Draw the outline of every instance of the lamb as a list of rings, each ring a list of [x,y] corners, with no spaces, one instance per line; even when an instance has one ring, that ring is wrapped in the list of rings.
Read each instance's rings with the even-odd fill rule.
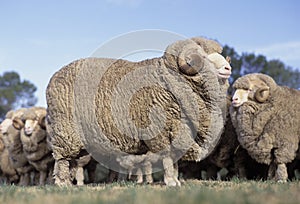
[[[52,175],[54,163],[54,159],[52,155],[52,151],[50,146],[45,124],[46,109],[42,107],[31,107],[26,110],[20,119],[15,119],[15,123],[18,123],[17,128],[21,132],[20,137],[22,144],[23,149],[25,156],[30,164],[39,172],[39,185],[45,185],[48,178],[48,184],[52,184]]]
[[[8,112],[5,119],[1,124],[1,130],[3,135],[3,139],[9,154],[9,159],[13,168],[17,170],[17,172],[20,176],[19,185],[26,186],[30,184],[30,173],[34,170],[33,166],[29,164],[27,159],[23,151],[23,149],[20,137],[20,130],[18,126],[18,122],[17,121],[22,117],[26,110],[25,108],[22,108],[17,110]]]
[[[247,150],[250,156],[260,163],[269,165],[269,178],[275,178],[275,180],[285,182],[288,177],[286,164],[294,160],[298,148],[300,133],[300,128],[299,124],[300,118],[300,91],[286,87],[277,85],[275,81],[268,75],[257,73],[243,76],[236,80],[233,85],[235,92],[232,99],[232,104],[230,112],[233,123],[238,135],[238,139],[243,148]]]
[[[51,143],[55,160],[54,174],[56,185],[70,185],[70,160],[74,160],[82,150],[86,150],[101,162],[103,155],[122,156],[130,154],[138,155],[150,152],[161,155],[161,158],[165,172],[164,181],[169,186],[180,185],[173,164],[184,155],[185,159],[199,161],[203,159],[213,150],[219,139],[224,126],[224,118],[222,114],[221,105],[225,98],[224,86],[231,72],[229,66],[216,67],[215,63],[208,58],[220,58],[219,53],[222,47],[214,41],[203,38],[195,38],[176,42],[168,47],[162,57],[136,62],[121,60],[98,58],[90,58],[78,60],[62,68],[51,78],[46,91],[48,109],[47,126],[51,139]],[[137,88],[131,85],[132,80],[136,81]],[[216,72],[220,73],[221,81],[217,76]],[[206,46],[201,47],[199,41]]]

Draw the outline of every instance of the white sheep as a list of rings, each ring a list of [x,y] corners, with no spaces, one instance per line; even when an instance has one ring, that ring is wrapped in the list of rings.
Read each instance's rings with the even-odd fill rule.
[[[21,120],[15,121],[17,122],[21,132],[20,136],[23,148],[24,153],[28,161],[39,173],[39,185],[45,185],[47,178],[50,185],[52,183],[54,160],[51,148],[48,142],[48,136],[46,130],[45,122],[45,118],[47,113],[46,109],[42,107],[31,107],[26,110],[22,116]]]
[[[238,139],[243,148],[247,150],[250,156],[260,163],[266,164],[270,166],[269,171],[269,178],[274,178],[279,181],[286,181],[288,177],[286,164],[293,161],[296,157],[296,153],[299,147],[300,133],[300,91],[286,87],[277,85],[275,81],[268,75],[257,73],[253,73],[241,77],[236,80],[233,85],[235,92],[232,99],[232,106],[230,112],[233,124],[238,135]]]
[[[26,110],[25,108],[22,108],[17,110],[8,112],[5,119],[1,124],[1,129],[3,136],[3,138],[4,142],[9,154],[9,158],[13,168],[15,168],[20,176],[19,185],[23,185],[25,186],[30,184],[31,182],[30,175],[33,170],[34,170],[33,166],[29,163],[24,153],[22,143],[20,137],[20,129],[19,122],[21,119]]]
[[[17,184],[19,179],[19,176],[15,168],[13,167],[9,158],[9,154],[8,150],[5,146],[3,139],[2,131],[2,127],[0,124],[0,169],[2,172],[4,178],[4,182],[8,184],[12,184],[13,183]]]
[[[136,62],[131,62],[124,60],[90,58],[78,60],[64,67],[53,75],[49,83],[46,92],[48,109],[47,128],[49,132],[55,160],[54,176],[56,185],[71,185],[70,168],[70,160],[74,160],[82,150],[87,149],[96,158],[100,155],[111,155],[116,157],[121,153],[132,154],[160,153],[165,173],[164,182],[169,186],[180,185],[176,161],[184,154],[184,159],[200,161],[206,157],[214,148],[218,141],[223,130],[225,121],[222,110],[222,101],[225,101],[228,81],[231,71],[226,63],[217,64],[214,58],[220,58],[219,54],[222,48],[217,42],[203,38],[195,38],[176,42],[168,47],[162,57]],[[151,138],[140,138],[132,132],[126,133],[121,132],[114,120],[114,111],[128,110],[132,121],[125,119],[119,121],[132,124],[137,128],[146,129],[150,124],[150,119],[157,122],[151,124],[151,131],[161,130],[162,132]],[[116,87],[121,80],[132,74],[136,77],[140,77],[142,83],[150,82],[151,86],[138,89],[130,99],[129,105],[126,100],[133,90],[126,86]],[[166,113],[162,116],[156,112],[149,113],[149,109],[155,106]],[[148,80],[138,71],[145,71],[150,72]],[[151,80],[164,84],[164,88],[154,85]],[[114,92],[120,100],[112,100]],[[96,87],[91,88],[93,80],[96,81]],[[91,98],[91,89],[97,93]],[[105,69],[109,67],[100,77],[102,69]],[[124,116],[120,111],[118,117]],[[216,69],[220,76],[216,75]],[[165,123],[165,127],[160,126]]]

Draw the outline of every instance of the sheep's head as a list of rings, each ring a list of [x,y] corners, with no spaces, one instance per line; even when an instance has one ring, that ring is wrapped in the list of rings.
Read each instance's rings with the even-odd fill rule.
[[[248,101],[254,101],[259,103],[263,103],[267,101],[270,97],[272,91],[276,86],[276,84],[274,80],[270,77],[264,74],[261,74],[255,73],[253,74],[249,74],[242,77],[241,77],[234,82],[233,87],[235,90],[234,94],[232,98],[232,104],[234,107],[238,107]]]
[[[170,67],[178,67],[179,71],[185,75],[189,76],[193,76],[199,73],[200,70],[205,66],[211,66],[208,64],[213,64],[216,69],[216,73],[219,79],[228,79],[231,74],[231,69],[229,57],[225,59],[220,53],[222,51],[222,47],[216,41],[210,40],[203,38],[192,38],[187,40],[175,42],[175,43],[170,45],[166,50],[164,56],[167,62]]]
[[[45,124],[46,111],[41,109],[40,111],[37,111],[36,108],[30,108],[32,109],[27,109],[29,110],[25,112],[22,118],[23,124],[24,125],[20,128],[24,128],[24,132],[26,136],[31,136],[33,132],[37,129],[41,128],[45,130],[46,125]]]
[[[230,57],[226,57],[226,59],[221,55],[220,54],[215,52],[215,53],[210,54],[208,55],[208,59],[215,65],[217,74],[219,78],[223,79],[227,79],[229,78],[231,74]]]

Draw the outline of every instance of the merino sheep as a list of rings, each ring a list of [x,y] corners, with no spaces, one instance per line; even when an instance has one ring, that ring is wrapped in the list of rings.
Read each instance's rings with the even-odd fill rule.
[[[47,126],[51,139],[51,143],[55,160],[54,174],[56,185],[70,185],[70,161],[77,157],[82,150],[86,149],[96,158],[101,158],[101,155],[111,155],[115,157],[126,154],[145,154],[149,152],[161,155],[161,158],[165,172],[164,181],[167,185],[181,185],[177,177],[177,173],[173,166],[183,154],[185,159],[199,161],[205,158],[214,148],[218,141],[223,130],[225,120],[222,111],[222,104],[225,100],[228,81],[231,72],[226,63],[218,64],[219,60],[226,62],[220,55],[222,48],[217,42],[203,38],[195,38],[176,42],[168,47],[162,57],[136,62],[121,60],[98,58],[90,58],[78,60],[64,67],[53,75],[49,83],[46,92],[48,109]],[[136,87],[131,86],[134,79]]]
[[[19,177],[15,168],[14,169],[9,158],[9,153],[7,148],[6,148],[3,140],[2,129],[1,124],[0,127],[0,170],[2,170],[2,173],[5,180],[3,181],[8,184],[17,183],[19,179]]]
[[[54,159],[52,155],[52,151],[50,146],[48,143],[48,136],[46,130],[45,123],[45,119],[47,112],[45,108],[41,107],[31,107],[26,110],[20,119],[14,121],[19,124],[17,127],[21,132],[20,136],[25,156],[30,164],[39,172],[39,185],[45,185],[48,178],[48,183],[52,184],[52,176],[54,163]]]
[[[300,91],[286,87],[277,85],[273,79],[268,75],[257,73],[243,76],[236,80],[233,85],[235,92],[232,99],[232,106],[230,112],[233,123],[238,135],[238,139],[243,148],[247,150],[250,156],[260,163],[266,164],[270,166],[269,171],[269,176],[279,181],[286,181],[288,177],[286,164],[290,162],[295,158],[298,148],[300,133],[300,128],[299,124],[300,118]]]
[[[5,120],[2,122],[1,126],[1,130],[3,134],[3,139],[9,154],[9,158],[13,168],[15,168],[20,176],[19,185],[23,185],[25,186],[30,184],[30,174],[33,170],[34,169],[32,165],[30,165],[24,153],[23,148],[20,137],[20,131],[19,124],[18,122],[26,111],[25,107],[17,110],[7,112]]]

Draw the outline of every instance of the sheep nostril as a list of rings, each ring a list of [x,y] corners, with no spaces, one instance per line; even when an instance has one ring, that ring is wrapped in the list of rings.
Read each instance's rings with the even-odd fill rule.
[[[225,67],[225,70],[230,71],[231,71],[231,67]]]

